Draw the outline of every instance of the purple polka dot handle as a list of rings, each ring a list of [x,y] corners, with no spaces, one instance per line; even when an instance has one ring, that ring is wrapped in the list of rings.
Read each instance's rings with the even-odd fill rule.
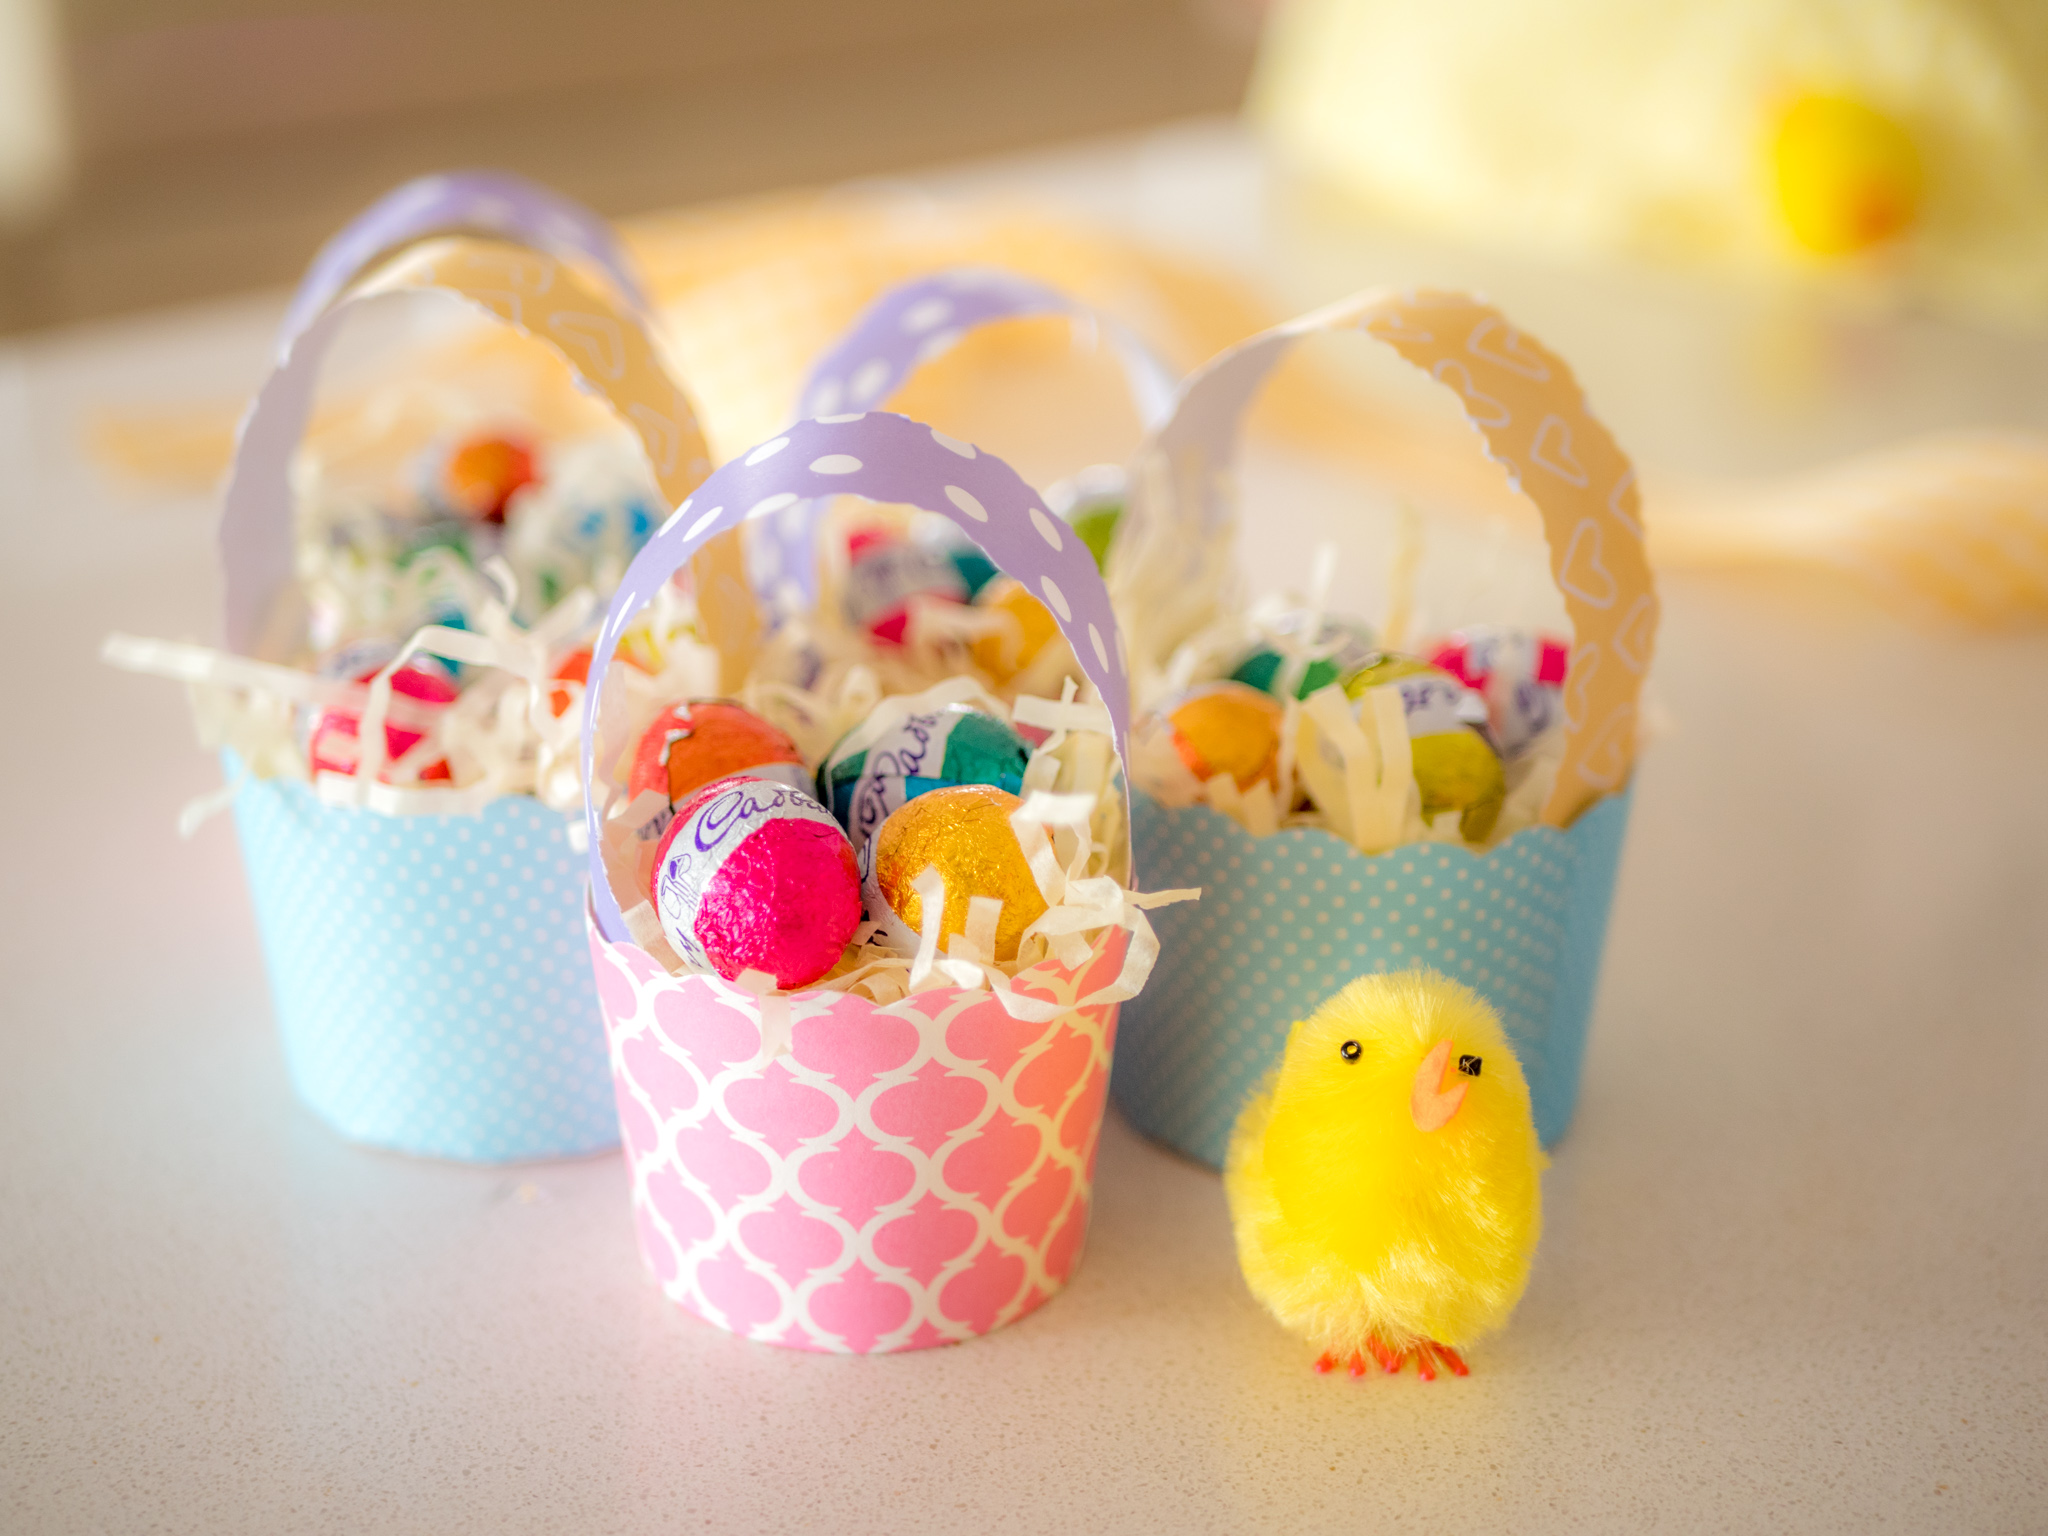
[[[627,319],[645,322],[646,302],[629,260],[607,224],[596,214],[533,183],[505,174],[467,173],[424,177],[397,188],[356,218],[321,249],[301,283],[281,328],[273,370],[243,415],[224,493],[218,540],[224,576],[224,634],[231,650],[254,651],[276,595],[289,578],[294,564],[289,468],[308,419],[322,362],[348,307],[336,303],[374,260],[434,234],[483,231],[564,259],[585,258],[603,272],[625,302]]]
[[[483,233],[519,241],[566,260],[585,259],[601,269],[636,314],[650,307],[631,262],[608,223],[596,213],[535,183],[506,173],[470,172],[429,175],[396,187],[355,218],[320,249],[302,281],[281,327],[277,349],[280,364],[297,338],[346,285],[376,257],[428,235],[454,232]]]
[[[1125,759],[1129,718],[1129,685],[1108,593],[1085,545],[1004,461],[906,417],[881,412],[803,421],[716,470],[652,538],[625,573],[596,642],[584,705],[582,756],[593,904],[599,928],[614,944],[631,942],[603,865],[598,806],[591,792],[595,731],[603,682],[622,630],[708,539],[746,521],[771,517],[803,500],[852,493],[878,502],[912,505],[950,518],[1002,568],[1044,600],[1109,709],[1118,758]]]
[[[1065,315],[1096,326],[1121,361],[1144,428],[1150,432],[1170,411],[1175,393],[1175,376],[1131,331],[1055,289],[1006,272],[986,269],[955,269],[915,279],[888,290],[815,363],[800,396],[798,418],[818,418],[885,405],[920,366],[939,357],[979,326],[1034,315]],[[767,594],[793,588],[803,604],[816,602],[815,535],[826,504],[813,501],[766,526],[754,548],[756,584]]]

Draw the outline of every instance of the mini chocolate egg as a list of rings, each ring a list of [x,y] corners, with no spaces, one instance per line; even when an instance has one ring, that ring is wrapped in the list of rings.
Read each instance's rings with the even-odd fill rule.
[[[1046,504],[1071,526],[1095,561],[1098,570],[1104,570],[1127,500],[1127,478],[1122,466],[1105,464],[1084,469],[1069,479],[1047,488]]]
[[[551,679],[558,682],[573,682],[587,687],[589,667],[593,659],[593,647],[585,645],[570,653],[551,673]],[[645,658],[648,646],[631,647],[626,643],[632,636],[623,637],[614,654],[618,660],[644,673],[658,671],[658,666],[651,666]],[[553,715],[558,718],[566,711],[573,699],[567,688],[557,688],[550,691],[550,707]],[[645,632],[639,632],[640,639],[646,640]]]
[[[1000,574],[998,567],[983,551],[970,545],[963,547],[955,546],[948,551],[948,556],[965,585],[967,601],[973,602],[978,598],[983,589]]]
[[[808,792],[756,777],[740,776],[712,781],[680,806],[656,850],[649,895],[668,942],[686,962],[733,980],[748,970],[767,973],[781,989],[803,988],[827,974],[839,961],[861,918],[860,876],[851,845],[839,825]]]
[[[965,603],[969,588],[958,566],[941,550],[877,529],[856,531],[848,540],[849,564],[843,600],[848,621],[884,643],[901,644],[904,638],[911,599],[918,596]]]
[[[711,781],[742,773],[781,782],[809,793],[812,784],[798,748],[784,732],[734,702],[689,700],[664,709],[644,731],[637,747],[627,789],[633,795],[652,790],[664,793],[675,807]]]
[[[976,608],[1006,615],[1011,621],[999,632],[984,635],[974,641],[971,652],[975,664],[999,683],[1009,681],[1029,666],[1059,634],[1057,622],[1045,605],[1015,579],[1002,576],[988,586],[975,601]]]
[[[1500,626],[1477,626],[1457,631],[1424,650],[1429,660],[1480,694],[1486,705],[1493,739],[1505,758],[1513,760],[1539,735],[1562,717],[1562,690],[1570,660],[1570,642],[1532,631]]]
[[[312,719],[306,742],[311,771],[353,775],[359,761],[360,710],[350,706],[325,708]],[[418,653],[392,674],[391,690],[394,697],[432,708],[451,704],[459,690],[448,668],[435,657]],[[345,646],[321,662],[315,670],[324,677],[369,683],[389,664],[399,648],[385,641],[366,641]],[[410,724],[387,719],[385,735],[387,765],[379,776],[381,782],[391,782],[390,765],[420,741],[426,733]],[[446,783],[453,777],[446,759],[438,759],[419,770],[418,781],[425,783]]]
[[[1326,617],[1319,622],[1311,650],[1318,653],[1302,668],[1294,687],[1294,698],[1305,699],[1322,688],[1342,681],[1371,662],[1377,654],[1372,631],[1362,623]],[[1231,674],[1233,679],[1277,696],[1281,693],[1281,674],[1292,658],[1273,646],[1262,645],[1243,657]],[[1307,614],[1299,611],[1284,616],[1271,627],[1280,635],[1291,638],[1306,629]]]
[[[861,847],[896,810],[916,798],[943,787],[968,784],[991,785],[1018,794],[1032,749],[1012,726],[966,704],[950,704],[936,710],[906,717],[876,734],[866,725],[849,732],[826,758],[817,775],[818,797],[839,817],[857,847]]]
[[[1344,684],[1355,712],[1361,712],[1365,693],[1386,684],[1399,690],[1409,739],[1413,772],[1426,821],[1448,811],[1460,812],[1460,831],[1468,842],[1483,842],[1493,829],[1506,791],[1503,764],[1486,733],[1485,702],[1451,674],[1413,657],[1385,654]],[[1345,793],[1341,755],[1307,716],[1303,722],[1302,777],[1312,799],[1327,814],[1341,820],[1331,802]]]
[[[1121,500],[1077,509],[1070,514],[1071,525],[1093,557],[1099,571],[1104,569],[1124,510]]]
[[[526,444],[508,436],[491,434],[470,438],[456,448],[444,466],[443,481],[447,497],[457,508],[482,521],[502,524],[505,520],[507,506],[515,493],[538,479],[532,449]]]
[[[1277,787],[1282,706],[1268,694],[1241,682],[1225,681],[1196,687],[1163,712],[1177,754],[1196,779],[1204,782],[1219,774],[1228,774],[1242,791],[1261,781]]]
[[[941,953],[948,935],[967,932],[970,899],[979,895],[1003,902],[994,933],[993,960],[1014,961],[1024,932],[1047,908],[1009,818],[1022,804],[1016,795],[988,785],[967,784],[934,789],[903,805],[884,821],[861,860],[868,919],[878,923],[894,946],[907,953],[915,950],[924,920],[923,903],[913,884],[927,868],[935,869],[944,881]]]

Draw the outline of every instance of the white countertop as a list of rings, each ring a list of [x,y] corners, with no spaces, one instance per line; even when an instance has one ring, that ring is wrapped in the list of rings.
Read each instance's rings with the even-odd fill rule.
[[[416,1162],[346,1146],[295,1102],[287,1085],[232,829],[224,819],[179,843],[176,807],[218,781],[172,688],[108,672],[93,657],[103,633],[211,634],[211,506],[118,493],[87,470],[77,435],[94,402],[232,396],[256,383],[278,297],[0,347],[0,613],[10,677],[0,898],[0,1523],[18,1531],[1331,1530],[2040,1530],[2048,1527],[2048,1009],[2048,640],[1916,633],[1824,587],[1670,577],[1657,685],[1678,726],[1642,770],[1577,1120],[1545,1181],[1547,1231],[1526,1301],[1462,1382],[1329,1378],[1255,1306],[1237,1276],[1218,1179],[1109,1125],[1087,1257],[1069,1290],[1016,1327],[962,1347],[870,1360],[813,1356],[736,1341],[663,1302],[638,1261],[617,1158],[495,1171]],[[1021,186],[1098,207],[1121,177],[1244,178],[1235,141],[1205,130],[933,178],[938,187]],[[1960,379],[1999,369],[2039,420],[2042,347],[1961,339],[1947,352]],[[1564,303],[1538,331],[1568,357],[1626,357]],[[1194,239],[1203,226],[1171,187],[1132,216]],[[1328,250],[1274,280],[1332,294]]]

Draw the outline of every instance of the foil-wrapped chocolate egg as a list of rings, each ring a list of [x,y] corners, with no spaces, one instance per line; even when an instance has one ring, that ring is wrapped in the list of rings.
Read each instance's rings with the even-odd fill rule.
[[[528,444],[508,436],[493,434],[474,437],[458,445],[445,464],[443,479],[448,498],[457,508],[483,521],[503,524],[509,502],[517,491],[538,480],[534,454]]]
[[[1019,793],[1032,748],[1012,726],[966,704],[951,704],[932,711],[911,715],[878,732],[864,725],[847,734],[827,756],[817,775],[819,798],[838,816],[857,846],[864,846],[886,819],[906,803],[941,787],[980,783]]]
[[[1017,580],[1001,576],[987,586],[975,599],[975,608],[1008,617],[1001,630],[976,638],[971,651],[975,664],[998,683],[1008,682],[1031,664],[1060,633],[1052,613]]]
[[[1454,632],[1424,650],[1429,660],[1480,694],[1486,705],[1493,739],[1505,758],[1513,760],[1539,735],[1562,718],[1562,691],[1570,660],[1570,642],[1533,631],[1502,626],[1476,626]]]
[[[879,924],[895,948],[914,951],[924,920],[923,902],[914,884],[927,868],[936,870],[944,882],[941,953],[948,935],[967,932],[971,897],[990,897],[1002,902],[995,929],[992,959],[1001,962],[1014,961],[1024,932],[1047,908],[1009,818],[1021,803],[1016,795],[988,785],[968,784],[934,789],[901,806],[882,825],[863,855],[864,887],[869,919]]]
[[[658,658],[652,657],[652,642],[643,630],[623,636],[615,653],[616,659],[644,673],[659,671]],[[585,645],[567,655],[552,671],[551,679],[559,683],[572,682],[587,687],[589,668],[593,659],[593,647]],[[549,695],[551,713],[558,718],[566,712],[573,700],[570,689],[557,686]],[[638,645],[628,644],[637,639]]]
[[[959,567],[941,550],[876,529],[863,529],[850,536],[844,604],[848,621],[884,643],[901,644],[905,637],[911,598],[922,596],[953,602],[965,602],[969,586]]]
[[[981,549],[971,545],[956,545],[947,550],[948,558],[960,576],[969,602],[977,600],[983,590],[1000,575],[998,567]]]
[[[360,758],[360,711],[352,706],[332,706],[312,716],[305,743],[312,773],[331,772],[353,776]],[[420,709],[436,711],[453,702],[459,690],[451,670],[437,658],[423,653],[414,656],[392,674],[393,716],[409,715]],[[315,670],[323,677],[369,683],[394,659],[399,648],[385,641],[366,641],[342,647],[318,664]],[[392,780],[391,765],[422,740],[425,732],[414,723],[391,717],[385,725],[386,765],[379,777],[384,783]],[[446,783],[453,777],[446,759],[437,759],[421,768],[416,776],[421,783]]]
[[[1244,655],[1231,674],[1233,679],[1279,697],[1286,677],[1293,676],[1293,696],[1302,700],[1323,688],[1346,680],[1378,655],[1371,629],[1360,623],[1325,616],[1317,625],[1314,641],[1300,649],[1308,655],[1305,661],[1275,645],[1260,645]],[[1307,631],[1308,615],[1298,610],[1284,616],[1271,627],[1278,636],[1291,639]]]
[[[1128,499],[1127,474],[1120,465],[1098,464],[1046,489],[1046,504],[1072,527],[1091,554],[1099,570],[1104,570]]]
[[[1347,681],[1345,690],[1369,735],[1373,727],[1363,709],[1364,695],[1374,688],[1392,684],[1400,694],[1409,739],[1412,767],[1426,821],[1449,811],[1459,812],[1461,834],[1468,842],[1482,842],[1491,834],[1506,793],[1502,760],[1487,735],[1485,703],[1453,675],[1416,658],[1387,653]],[[1319,808],[1343,825],[1346,819],[1341,810],[1345,784],[1341,755],[1309,716],[1304,716],[1299,760],[1303,783]]]
[[[784,990],[809,986],[836,966],[861,919],[860,877],[853,850],[842,829],[808,792],[757,777],[739,776],[709,783],[680,806],[657,847],[649,894],[670,946],[689,964],[733,980],[748,970],[766,973]]]
[[[1282,707],[1274,698],[1242,682],[1226,681],[1196,687],[1162,712],[1178,756],[1197,780],[1204,782],[1220,774],[1228,774],[1242,791],[1260,781],[1277,786]]]
[[[799,749],[785,733],[738,704],[722,700],[685,701],[662,710],[643,733],[637,747],[628,786],[631,794],[652,790],[665,794],[672,805],[678,805],[705,784],[740,772],[778,781],[809,792],[811,783]]]

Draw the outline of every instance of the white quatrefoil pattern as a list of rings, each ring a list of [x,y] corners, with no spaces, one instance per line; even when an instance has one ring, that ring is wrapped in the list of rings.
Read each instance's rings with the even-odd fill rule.
[[[762,1066],[762,1002],[737,986],[704,975],[669,976],[633,944],[610,944],[593,927],[589,933],[643,1255],[666,1296],[704,1319],[753,1340],[824,1352],[883,1353],[958,1342],[990,1332],[1034,1310],[1066,1283],[1082,1254],[1117,1018],[1117,1004],[1068,1011],[1045,1023],[1018,1021],[988,992],[938,987],[884,1007],[847,994],[813,991],[771,1001],[771,1012],[788,1007],[787,1047]],[[1069,1002],[1105,986],[1120,970],[1125,938],[1115,931],[1076,973],[1049,962],[1018,977],[1019,992]]]

